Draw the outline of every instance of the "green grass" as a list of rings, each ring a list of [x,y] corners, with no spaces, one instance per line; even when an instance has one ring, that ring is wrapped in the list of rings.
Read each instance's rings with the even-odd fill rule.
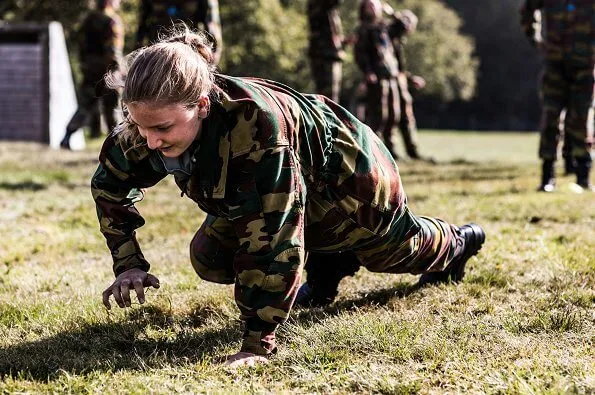
[[[437,216],[458,225],[472,220],[485,226],[489,238],[481,253],[470,261],[464,283],[417,289],[415,276],[376,274],[362,270],[342,283],[338,300],[328,308],[296,309],[277,335],[281,350],[269,365],[232,371],[218,363],[218,357],[238,350],[241,333],[232,288],[198,280],[188,261],[188,244],[204,216],[188,198],[182,198],[170,178],[149,190],[146,199],[138,205],[148,222],[139,232],[140,243],[163,287],[148,292],[148,304],[107,313],[101,303],[101,292],[113,279],[109,253],[99,232],[89,188],[100,142],[93,140],[85,152],[52,151],[36,144],[0,142],[0,392],[137,393],[383,393],[390,394],[431,393],[587,394],[595,391],[595,195],[571,193],[572,177],[559,177],[559,190],[553,194],[535,193],[539,175],[536,134],[437,132],[426,131],[421,134],[421,148],[440,162],[436,165],[406,161],[399,165],[412,210],[418,214]]]

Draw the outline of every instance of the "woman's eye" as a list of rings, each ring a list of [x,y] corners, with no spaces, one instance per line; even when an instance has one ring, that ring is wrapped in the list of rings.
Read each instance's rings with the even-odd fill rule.
[[[156,129],[161,132],[163,132],[167,131],[170,127],[171,126],[159,126],[161,127],[157,127]]]

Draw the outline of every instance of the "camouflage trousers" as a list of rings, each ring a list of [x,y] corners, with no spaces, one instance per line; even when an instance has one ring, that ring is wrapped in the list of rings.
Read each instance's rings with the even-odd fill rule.
[[[398,86],[396,78],[385,79],[380,77],[376,83],[367,83],[366,90],[367,90],[366,99],[366,123],[380,138],[384,143],[394,158],[398,158],[394,134],[394,127],[401,118],[401,111]]]
[[[593,143],[594,85],[593,68],[588,66],[582,67],[574,65],[567,61],[548,61],[542,78],[542,100],[543,104],[541,134],[539,150],[539,157],[548,160],[557,160],[559,147],[563,135],[560,125],[561,114],[566,110],[564,122],[564,133],[571,149],[569,156],[580,158],[590,155]]]
[[[401,74],[398,78],[398,84],[400,108],[400,120],[398,124],[402,136],[406,151],[409,157],[415,158],[419,157],[418,148],[418,142],[416,121],[413,110],[413,99],[409,91],[407,77],[405,74]]]
[[[458,232],[458,228],[439,219],[413,215],[406,207],[401,216],[384,236],[368,240],[360,247],[352,250],[361,265],[372,272],[391,273],[407,273],[418,274],[443,270],[463,249],[464,241]],[[233,265],[234,252],[239,248],[239,241],[232,228],[231,222],[223,218],[208,215],[205,221],[195,235],[190,245],[190,260],[195,271],[203,280],[224,284],[235,284],[235,296],[239,307],[247,306],[255,287],[254,276],[246,274],[257,271],[255,268],[238,268]],[[266,292],[282,292],[288,301],[286,315],[288,315],[294,298],[301,281],[301,267],[296,269],[284,271],[278,267],[276,273],[268,273],[269,276],[282,276],[284,284],[295,289],[262,289]],[[323,252],[329,258],[319,263],[327,265],[349,265],[346,261],[332,258],[333,253]],[[263,328],[253,328],[253,330],[263,330]]]
[[[89,126],[91,130],[90,134],[93,138],[101,135],[100,114],[103,113],[108,129],[108,133],[115,127],[118,121],[117,110],[119,97],[117,92],[106,88],[102,77],[96,76],[85,76],[79,92],[79,100],[80,104],[77,110],[67,125],[67,133],[70,134],[83,127]]]
[[[310,63],[311,71],[315,84],[316,93],[326,96],[338,104],[340,99],[342,75],[342,62],[331,58],[314,57],[310,57]]]

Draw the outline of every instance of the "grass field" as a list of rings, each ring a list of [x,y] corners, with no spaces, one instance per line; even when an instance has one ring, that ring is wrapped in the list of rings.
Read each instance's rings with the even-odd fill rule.
[[[188,262],[187,245],[204,216],[189,199],[181,197],[171,178],[148,191],[146,199],[138,205],[148,222],[139,232],[139,240],[163,287],[148,292],[147,304],[108,313],[101,304],[101,291],[112,282],[111,260],[98,226],[88,184],[96,164],[99,141],[93,141],[85,152],[52,151],[35,144],[0,142],[0,392],[139,393],[313,393],[498,393],[523,394],[595,393],[595,194],[573,194],[569,187],[571,177],[560,177],[558,192],[545,195],[534,191],[538,181],[537,138],[536,134],[427,132],[421,134],[422,147],[440,162],[434,165],[407,161],[399,165],[413,212],[436,216],[457,224],[473,221],[483,224],[489,237],[480,255],[470,261],[464,283],[417,289],[415,276],[375,274],[362,270],[341,284],[340,298],[326,309],[296,309],[277,335],[281,350],[269,365],[232,371],[217,363],[218,357],[238,350],[241,333],[231,287],[199,281]]]

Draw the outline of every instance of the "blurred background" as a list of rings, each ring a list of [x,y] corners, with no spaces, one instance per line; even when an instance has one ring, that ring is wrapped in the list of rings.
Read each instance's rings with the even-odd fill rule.
[[[414,92],[417,122],[420,128],[442,129],[501,130],[537,130],[539,119],[539,101],[537,91],[541,57],[530,45],[520,29],[519,20],[520,0],[387,0],[396,9],[411,9],[419,18],[418,30],[407,40],[406,53],[409,71],[424,77],[428,83],[424,91]],[[219,0],[224,52],[219,67],[222,73],[241,76],[257,76],[282,81],[304,92],[314,91],[306,54],[307,40],[306,0]],[[0,19],[7,21],[60,21],[64,27],[75,81],[81,81],[74,44],[70,38],[91,5],[88,1],[56,0],[1,0],[0,5]],[[120,12],[126,28],[125,52],[132,51],[137,24],[139,0],[123,0]],[[352,51],[347,51],[347,58],[344,64],[343,87],[341,102],[348,102],[361,78],[354,61]],[[340,10],[345,36],[355,31],[358,0],[344,0]]]

